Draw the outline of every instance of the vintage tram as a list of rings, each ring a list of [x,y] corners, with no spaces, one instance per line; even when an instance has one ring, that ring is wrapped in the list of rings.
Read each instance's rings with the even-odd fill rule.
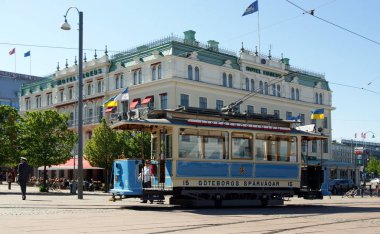
[[[305,141],[326,139],[327,137],[319,133],[297,130],[294,121],[282,120],[272,115],[225,113],[215,110],[209,110],[194,108],[181,108],[176,110],[152,110],[145,114],[137,109],[127,118],[114,123],[112,127],[118,130],[130,130],[147,132],[151,133],[151,188],[143,188],[141,179],[139,175],[143,163],[141,159],[123,159],[114,161],[114,187],[111,191],[113,199],[139,197],[143,200],[154,200],[162,201],[166,195],[170,195],[169,204],[189,206],[233,206],[282,205],[285,199],[295,196],[302,197],[306,199],[323,199],[320,187],[321,183],[320,166],[306,166],[302,158],[306,156],[301,154],[301,143]]]

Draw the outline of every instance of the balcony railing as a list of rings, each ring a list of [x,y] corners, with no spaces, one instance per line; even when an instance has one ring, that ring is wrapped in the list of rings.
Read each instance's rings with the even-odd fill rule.
[[[101,117],[100,115],[96,115],[98,116],[86,117],[83,119],[83,125],[97,124],[101,122]],[[68,123],[68,127],[77,127],[78,123],[77,119],[73,119],[75,120],[69,120]]]

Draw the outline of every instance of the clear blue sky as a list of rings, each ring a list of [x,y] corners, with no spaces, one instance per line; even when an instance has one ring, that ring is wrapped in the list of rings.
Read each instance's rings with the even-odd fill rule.
[[[29,74],[29,58],[24,58],[23,54],[30,49],[32,56],[32,75],[43,76],[54,72],[58,61],[63,68],[66,58],[71,66],[77,53],[77,49],[60,49],[37,47],[44,46],[77,48],[78,40],[77,30],[63,31],[59,28],[64,19],[63,15],[70,6],[75,6],[84,12],[84,49],[103,50],[106,44],[110,51],[122,51],[171,34],[182,36],[183,31],[191,29],[196,31],[196,40],[203,42],[212,39],[220,42],[220,46],[238,52],[243,41],[246,48],[253,49],[258,43],[258,20],[257,13],[242,17],[241,15],[252,0],[162,0],[158,1],[148,0],[111,0],[107,1],[93,0],[72,1],[52,0],[0,0],[0,21],[2,32],[0,38],[0,70],[15,72],[14,55],[9,57],[8,52],[16,46],[16,72]],[[306,14],[284,0],[259,0],[261,51],[266,54],[271,44],[273,56],[280,57],[282,53],[289,58],[291,65],[308,70],[325,74],[332,90],[334,111],[332,116],[333,139],[352,139],[355,133],[370,131],[374,132],[377,138],[371,139],[368,133],[367,140],[379,142],[380,134],[380,113],[379,94],[363,90],[346,87],[334,83],[364,88],[380,93],[380,45],[366,40],[337,28]],[[376,0],[355,1],[351,0],[293,0],[294,3],[308,10],[315,9],[315,15],[330,21],[380,43],[379,16],[380,1]],[[67,18],[73,29],[77,29],[78,14],[71,10]],[[86,50],[88,60],[92,59],[95,52]],[[23,46],[19,44],[37,45],[35,46]]]

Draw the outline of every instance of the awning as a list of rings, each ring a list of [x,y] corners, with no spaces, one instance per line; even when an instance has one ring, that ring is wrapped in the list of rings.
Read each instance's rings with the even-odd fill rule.
[[[134,109],[140,100],[139,97],[138,99],[134,99],[131,103],[130,105],[130,109]]]
[[[49,170],[65,170],[74,169],[74,158],[70,158],[66,163],[57,165],[47,166],[46,169]],[[95,167],[91,166],[89,162],[85,159],[83,157],[83,169],[102,169],[104,168]],[[79,168],[78,167],[78,159],[76,156],[75,161],[75,169]],[[44,170],[44,166],[42,166],[37,169],[39,170]]]
[[[152,100],[153,96],[148,96],[142,101],[141,105],[142,103],[142,105],[147,104]]]

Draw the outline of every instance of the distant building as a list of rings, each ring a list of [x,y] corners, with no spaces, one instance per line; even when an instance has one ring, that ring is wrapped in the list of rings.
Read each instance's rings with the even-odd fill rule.
[[[14,107],[19,110],[19,96],[22,85],[34,82],[43,78],[39,77],[33,76],[28,75],[10,72],[2,71],[0,71],[0,105],[6,105]]]

